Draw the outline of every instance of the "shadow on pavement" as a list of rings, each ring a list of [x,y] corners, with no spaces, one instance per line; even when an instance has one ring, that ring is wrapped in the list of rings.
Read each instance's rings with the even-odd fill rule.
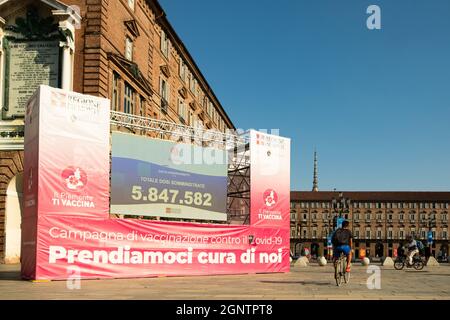
[[[259,281],[262,283],[282,284],[296,284],[311,285],[326,286],[330,286],[330,283],[332,282],[314,281],[272,281],[267,280],[263,281]]]
[[[433,273],[429,273],[424,275],[435,276],[450,276],[450,274],[441,274]]]
[[[0,271],[0,281],[3,280],[13,280],[22,281],[20,271]]]

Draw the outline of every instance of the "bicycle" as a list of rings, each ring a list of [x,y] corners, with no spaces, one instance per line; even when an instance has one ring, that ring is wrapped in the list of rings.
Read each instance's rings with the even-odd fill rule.
[[[347,262],[347,257],[342,251],[339,257],[339,258],[334,261],[335,274],[335,278],[337,286],[341,286],[343,279],[346,284],[349,282],[350,276],[350,272],[346,272]]]
[[[403,256],[404,257],[399,257],[395,260],[394,264],[394,268],[397,270],[401,270],[406,266],[407,268],[414,267],[414,269],[418,270],[422,270],[424,268],[425,264],[423,260],[420,256],[416,256],[416,254],[413,258],[413,262],[410,266],[407,260],[407,257]]]

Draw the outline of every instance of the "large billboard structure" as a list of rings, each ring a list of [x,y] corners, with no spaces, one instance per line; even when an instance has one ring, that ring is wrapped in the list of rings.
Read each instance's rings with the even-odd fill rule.
[[[226,221],[227,171],[226,151],[218,148],[196,146],[192,144],[174,142],[121,133],[113,132],[112,137],[111,206],[111,213],[172,218],[221,221]],[[205,155],[209,155],[209,160],[205,159]]]
[[[22,225],[22,277],[28,279],[68,279],[74,272],[82,278],[112,278],[145,277],[164,275],[199,275],[289,271],[289,139],[251,131],[240,147],[225,141],[225,135],[219,134],[223,149],[208,150],[227,159],[224,163],[201,163],[197,166],[179,162],[179,148],[192,148],[183,144],[159,140],[146,136],[132,137],[127,134],[112,132],[112,165],[110,189],[110,112],[108,100],[41,86],[29,102],[26,114],[24,195],[25,213]],[[230,174],[241,170],[234,160],[243,156],[249,164],[249,198],[250,222],[239,225],[230,224],[229,210],[230,197],[237,192],[230,192]],[[155,220],[115,218],[109,211],[111,189],[111,213],[159,217]],[[142,130],[145,119],[136,117]],[[206,151],[202,142],[195,150]],[[197,222],[179,221],[191,218]],[[149,130],[158,130],[148,125]]]

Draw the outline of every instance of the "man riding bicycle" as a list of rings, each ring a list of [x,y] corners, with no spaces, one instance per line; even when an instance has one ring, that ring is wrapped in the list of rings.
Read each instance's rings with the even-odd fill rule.
[[[406,247],[407,249],[407,253],[408,263],[410,267],[412,264],[413,258],[415,254],[419,253],[419,251],[416,240],[415,241],[411,235],[407,235],[406,239],[407,241]]]
[[[349,229],[349,221],[345,220],[342,224],[342,227],[336,230],[332,236],[331,240],[334,248],[333,256],[334,260],[338,259],[341,253],[345,254],[347,258],[347,263],[346,272],[350,272],[350,267],[352,255],[352,251],[351,249],[353,244],[352,241],[353,239],[351,231]]]

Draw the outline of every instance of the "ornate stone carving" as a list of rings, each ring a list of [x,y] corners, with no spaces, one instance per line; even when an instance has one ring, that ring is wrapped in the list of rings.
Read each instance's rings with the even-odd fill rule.
[[[54,18],[51,16],[45,18],[41,18],[36,7],[34,6],[29,6],[27,9],[26,17],[19,17],[15,19],[15,25],[7,25],[4,29],[18,36],[16,37],[13,35],[8,36],[8,38],[20,38],[28,40],[54,40],[58,39],[65,40],[67,36],[73,37],[72,35],[62,34],[58,26],[58,23],[55,23]]]

